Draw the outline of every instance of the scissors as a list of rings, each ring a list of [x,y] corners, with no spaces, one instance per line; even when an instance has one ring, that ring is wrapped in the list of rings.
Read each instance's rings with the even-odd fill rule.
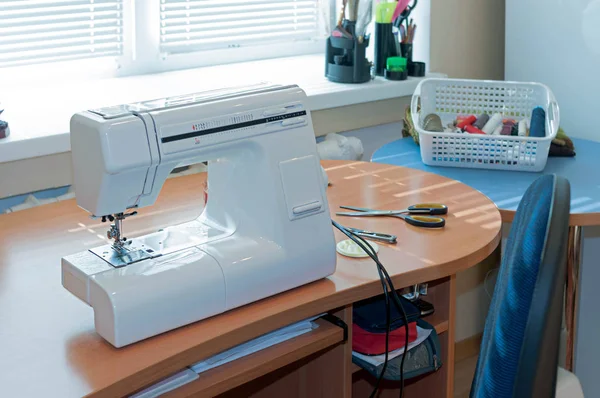
[[[353,210],[356,212],[338,212],[337,215],[342,216],[360,217],[371,216],[388,216],[400,218],[414,226],[426,228],[440,228],[445,226],[445,219],[440,217],[431,217],[431,215],[443,215],[448,213],[448,207],[442,204],[417,204],[403,210],[377,210],[366,208],[343,206],[341,208],[349,210]]]
[[[388,234],[380,233],[353,228],[346,227],[346,229],[350,231],[356,235],[369,239],[381,241],[388,243],[393,244],[397,243],[397,236]]]
[[[394,26],[398,27],[400,26],[405,22],[406,22],[406,26],[407,32],[408,34],[408,28],[410,20],[409,18],[412,12],[417,5],[418,4],[418,0],[413,0],[413,1],[412,5],[408,5],[406,8],[394,22]]]

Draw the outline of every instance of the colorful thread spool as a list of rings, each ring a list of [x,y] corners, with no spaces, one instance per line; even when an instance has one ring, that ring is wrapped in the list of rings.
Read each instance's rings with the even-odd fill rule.
[[[518,125],[518,136],[527,136],[527,123],[525,119],[524,119],[520,121]]]
[[[512,129],[514,125],[514,122],[509,120],[507,120],[506,123],[504,123],[500,134],[506,136],[511,136]]]
[[[470,116],[461,120],[457,125],[458,128],[462,130],[463,128],[464,130],[466,126],[471,125],[477,121],[477,117],[473,115]]]
[[[502,125],[502,115],[499,113],[495,113],[489,120],[485,125],[482,130],[484,133],[489,135],[493,134],[497,127]]]
[[[481,131],[483,128],[486,124],[489,121],[490,117],[489,115],[484,113],[478,117],[475,123],[473,123],[473,126]]]
[[[541,138],[546,136],[545,126],[546,114],[543,108],[537,107],[533,110],[532,114],[530,126],[530,137],[536,137]]]
[[[471,134],[476,134],[485,135],[485,133],[484,132],[473,125],[469,125],[465,127],[465,131],[466,131]]]
[[[511,130],[511,136],[518,136],[518,123],[514,123]]]

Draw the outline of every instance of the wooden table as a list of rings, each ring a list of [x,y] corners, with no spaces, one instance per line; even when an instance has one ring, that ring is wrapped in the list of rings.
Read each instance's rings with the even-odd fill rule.
[[[93,220],[71,200],[15,213],[0,216],[0,389],[5,397],[75,396],[114,397],[130,394],[211,355],[280,327],[323,312],[332,312],[351,324],[352,303],[382,293],[376,269],[369,259],[350,259],[338,255],[337,272],[330,277],[121,349],[115,349],[94,332],[93,311],[60,285],[60,257],[103,244],[106,225]],[[453,389],[455,274],[482,261],[496,249],[500,240],[501,218],[496,206],[485,196],[463,184],[433,174],[392,166],[360,162],[323,162],[332,184],[327,191],[332,213],[342,204],[395,209],[419,202],[444,202],[450,209],[445,230],[418,229],[394,218],[337,218],[344,224],[398,235],[398,245],[381,245],[380,257],[398,287],[430,281],[429,299],[436,307],[436,313],[427,319],[440,333],[444,366],[436,373],[407,383],[407,396],[451,397]],[[172,392],[168,396],[211,395],[240,396],[333,397],[366,396],[374,380],[351,364],[351,344],[343,341],[342,330],[321,320],[321,327],[310,333],[202,374],[199,380]],[[165,226],[191,219],[199,214],[204,174],[168,179],[155,207],[143,209],[125,225],[128,236],[144,234]],[[384,396],[396,396],[398,384],[387,383]]]
[[[385,145],[376,151],[372,157],[373,162],[413,168],[433,173],[460,181],[480,191],[487,196],[498,206],[504,222],[511,222],[522,197],[528,187],[542,174],[556,174],[569,180],[571,187],[571,206],[565,302],[565,311],[567,331],[567,340],[566,367],[578,375],[587,394],[600,395],[600,380],[594,371],[600,350],[596,342],[600,327],[600,321],[595,304],[600,298],[596,284],[600,274],[600,268],[595,265],[600,255],[600,186],[596,171],[600,162],[600,143],[581,139],[573,139],[578,156],[572,158],[550,157],[543,173],[521,172],[426,166],[422,162],[419,148],[411,138],[394,141]],[[585,279],[579,273],[585,263],[589,263]],[[588,244],[581,242],[585,238]]]

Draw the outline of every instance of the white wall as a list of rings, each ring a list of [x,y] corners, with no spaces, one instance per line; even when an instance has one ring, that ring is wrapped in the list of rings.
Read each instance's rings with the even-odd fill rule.
[[[533,81],[547,84],[555,94],[560,107],[561,124],[570,136],[600,141],[600,130],[598,120],[600,85],[600,0],[506,0],[506,80]]]

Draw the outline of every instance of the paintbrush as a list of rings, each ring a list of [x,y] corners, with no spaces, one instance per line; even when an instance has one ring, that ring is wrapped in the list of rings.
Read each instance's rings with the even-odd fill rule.
[[[368,26],[372,20],[372,0],[363,0],[359,2],[358,15],[356,26],[356,35],[361,43],[364,38]]]
[[[346,16],[348,21],[352,21],[353,22],[357,21],[358,14],[359,0],[347,0],[346,11],[347,11]]]

